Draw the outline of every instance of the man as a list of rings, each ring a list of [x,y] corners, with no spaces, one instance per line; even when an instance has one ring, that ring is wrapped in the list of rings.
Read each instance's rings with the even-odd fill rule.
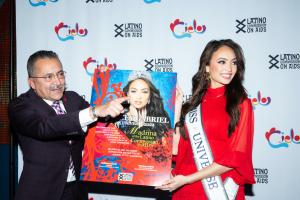
[[[30,56],[27,65],[29,90],[10,103],[9,108],[9,116],[12,127],[17,134],[23,155],[24,164],[15,198],[17,200],[68,200],[81,199],[79,189],[79,183],[82,149],[83,149],[86,126],[97,120],[98,117],[115,117],[125,110],[121,104],[127,97],[116,99],[107,104],[91,107],[83,98],[73,91],[65,91],[65,74],[57,54],[51,51],[39,51]]]

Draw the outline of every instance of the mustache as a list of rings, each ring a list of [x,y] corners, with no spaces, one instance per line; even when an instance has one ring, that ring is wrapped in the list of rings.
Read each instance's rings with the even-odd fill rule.
[[[68,86],[64,83],[65,84],[56,84],[50,85],[49,89],[50,91],[59,90],[63,89],[64,91],[67,87]]]

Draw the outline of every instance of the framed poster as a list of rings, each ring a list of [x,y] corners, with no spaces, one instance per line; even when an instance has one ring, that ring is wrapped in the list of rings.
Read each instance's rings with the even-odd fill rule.
[[[83,156],[81,175],[81,180],[86,181],[154,186],[159,185],[169,178],[171,169],[172,143],[172,136],[174,124],[174,114],[177,74],[172,72],[159,72],[124,70],[111,70],[103,71],[96,69],[94,74],[91,101],[91,105],[97,105],[106,103],[116,98],[124,96],[129,96],[128,107],[125,112],[116,118],[110,118],[107,122],[103,119],[98,120],[95,126],[90,128],[86,138]]]

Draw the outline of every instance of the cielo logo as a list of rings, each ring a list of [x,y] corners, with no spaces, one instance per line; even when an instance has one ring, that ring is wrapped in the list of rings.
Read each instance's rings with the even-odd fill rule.
[[[142,37],[143,29],[143,24],[141,23],[126,23],[124,24],[114,24],[115,28],[115,37],[135,38],[140,38]]]
[[[88,30],[85,28],[79,28],[79,27],[78,23],[76,23],[74,28],[70,28],[72,27],[68,25],[63,23],[64,22],[60,22],[56,27],[55,25],[55,32],[57,35],[57,36],[61,41],[74,40],[75,37],[84,37],[88,34]]]
[[[269,55],[269,65],[270,63],[269,69],[276,69],[287,70],[291,70],[300,69],[300,54],[298,53],[284,53],[286,54],[281,54]]]
[[[269,105],[271,102],[271,98],[269,96],[265,97],[262,96],[261,91],[258,91],[257,94],[257,96],[252,98],[250,94],[249,97],[251,100],[252,106],[253,104],[253,109],[255,109],[257,105],[265,106]]]
[[[58,1],[59,0],[29,0],[30,5],[34,7],[41,6],[46,6],[47,4],[47,2],[51,2],[54,3]]]
[[[154,3],[158,3],[162,1],[160,0],[144,0],[145,3],[149,4]]]
[[[188,38],[192,37],[193,32],[194,33],[199,34],[203,34],[206,30],[206,26],[204,25],[197,25],[197,23],[195,19],[193,21],[192,25],[188,25],[188,24],[184,22],[179,19],[174,20],[170,25],[170,28],[175,38],[181,39],[182,38]]]
[[[111,100],[115,98],[116,97],[120,97],[125,95],[121,89],[122,82],[114,84],[111,84],[110,88],[113,91],[109,91],[109,85],[108,85],[110,77],[110,73],[108,73],[112,70],[115,70],[117,66],[116,65],[115,63],[111,64],[107,63],[107,58],[104,59],[104,63],[103,64],[99,64],[100,62],[96,60],[91,57],[90,56],[87,60],[83,61],[83,66],[88,76],[90,76],[92,84],[92,89],[95,91],[91,93],[95,97],[91,99],[95,99],[92,103],[92,105],[97,105],[102,104],[102,103],[105,97]]]
[[[88,76],[93,77],[95,69],[97,69],[101,72],[104,72],[109,70],[113,70],[117,68],[117,65],[114,63],[110,64],[109,62],[108,64],[107,58],[104,59],[104,63],[103,64],[99,64],[100,62],[96,60],[91,57],[88,58],[88,59],[83,62],[83,66]]]
[[[285,148],[289,147],[290,144],[300,144],[300,135],[296,135],[293,128],[288,132],[290,133],[286,133],[282,131],[278,130],[274,127],[273,127],[268,131],[266,132],[265,136],[267,140],[269,145],[273,148]]]
[[[237,23],[236,27],[237,29],[236,33],[241,33],[239,32],[246,33],[253,33],[262,32],[266,32],[267,28],[266,30],[267,25],[267,21],[266,17],[251,17],[253,18],[249,18],[240,20],[236,19],[236,23]]]
[[[146,59],[144,60],[146,64],[145,65],[146,71],[150,71],[165,72],[172,72],[173,70],[173,59],[171,58],[154,58],[150,59]]]

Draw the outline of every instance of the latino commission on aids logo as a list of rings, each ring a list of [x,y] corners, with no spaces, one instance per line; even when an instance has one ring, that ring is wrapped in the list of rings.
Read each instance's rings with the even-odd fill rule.
[[[173,72],[173,59],[171,58],[152,58],[148,59],[144,59],[145,63],[144,67],[146,68],[146,71],[166,72]]]
[[[269,170],[266,168],[254,168],[254,172],[256,183],[257,184],[268,184],[269,182]]]
[[[202,34],[206,31],[206,25],[200,25],[195,19],[191,22],[185,22],[179,19],[175,19],[170,25],[170,29],[174,37],[178,39],[186,38],[190,38],[195,34],[201,35]]]
[[[88,30],[86,28],[82,27],[80,27],[78,23],[74,23],[76,24],[73,26],[65,24],[62,22],[60,22],[54,29],[57,36],[59,40],[64,41],[73,40],[76,38],[84,37],[88,34]]]
[[[299,70],[300,68],[300,54],[298,53],[284,53],[286,54],[281,54],[269,55],[269,65],[270,63],[269,69],[288,70]]]
[[[268,143],[271,148],[277,148],[275,149],[282,148],[287,148],[292,145],[296,145],[300,144],[300,135],[299,133],[295,133],[294,129],[292,128],[287,132],[281,131],[274,127],[273,126],[270,130],[265,133],[265,136]]]
[[[240,20],[237,19],[236,21],[237,25],[236,26],[237,29],[236,33],[253,33],[266,32],[267,30],[267,21],[266,17],[251,17],[253,18],[248,18]]]
[[[143,35],[143,24],[141,23],[126,23],[122,24],[114,24],[115,30],[115,38],[119,37],[126,38],[141,38]]]
[[[114,1],[112,0],[86,0],[86,3],[111,3]],[[160,0],[144,0],[144,2],[148,4],[155,3],[159,3],[162,1]]]
[[[29,0],[30,5],[34,7],[43,6],[45,6],[49,3],[55,3],[59,1],[57,0]]]

